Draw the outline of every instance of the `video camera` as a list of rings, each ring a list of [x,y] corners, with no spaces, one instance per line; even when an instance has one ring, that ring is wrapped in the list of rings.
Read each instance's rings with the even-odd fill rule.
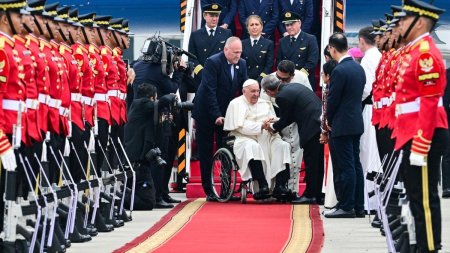
[[[142,54],[141,59],[147,61],[158,64],[164,64],[170,67],[174,65],[174,63],[178,62],[177,67],[180,70],[184,71],[188,74],[192,73],[194,68],[194,64],[190,62],[187,63],[187,67],[180,66],[179,63],[182,55],[185,54],[191,58],[196,59],[197,57],[191,53],[188,52],[164,40],[162,37],[155,35],[146,39],[143,46],[141,50]]]
[[[150,162],[155,161],[159,167],[163,167],[168,163],[163,159],[161,157],[161,151],[158,146],[155,148],[151,149],[145,154],[145,158]]]

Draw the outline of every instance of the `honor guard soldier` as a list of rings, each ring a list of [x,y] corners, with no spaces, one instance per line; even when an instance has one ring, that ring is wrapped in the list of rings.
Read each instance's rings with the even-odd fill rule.
[[[399,23],[401,35],[407,43],[401,66],[400,66],[396,90],[396,111],[397,119],[395,123],[396,137],[395,150],[403,150],[403,159],[401,167],[406,190],[410,203],[410,208],[414,218],[416,239],[419,252],[437,252],[441,247],[441,219],[440,202],[437,185],[439,178],[441,157],[448,144],[448,124],[445,110],[443,106],[442,98],[446,84],[446,77],[443,59],[430,34],[444,10],[419,0],[405,0],[403,5]]]
[[[120,121],[119,125],[123,126],[127,122],[127,118],[126,97],[128,84],[127,82],[128,78],[127,73],[127,69],[128,67],[123,58],[123,49],[127,48],[126,44],[129,43],[127,39],[122,39],[122,36],[126,35],[126,33],[123,29],[123,25],[124,19],[118,18],[110,21],[111,26],[115,31],[113,35],[117,45],[113,50],[114,59],[117,63],[119,78],[118,82],[119,84],[120,97],[121,101],[120,112]],[[121,140],[123,137],[121,133]]]
[[[246,1],[239,1],[238,10],[240,22],[242,27],[244,28],[246,23],[247,18],[251,15],[256,15],[260,16],[263,22],[263,36],[268,39],[274,40],[274,33],[279,21],[279,15],[280,15],[278,2],[271,0],[248,0]],[[247,30],[243,29],[242,35],[242,39],[248,38],[249,35]]]
[[[205,19],[206,23],[205,27],[193,32],[190,37],[189,42],[188,51],[193,54],[198,58],[196,59],[191,58],[188,60],[194,62],[195,69],[194,70],[194,76],[196,80],[198,86],[201,80],[201,75],[204,64],[207,58],[215,54],[220,52],[224,49],[225,43],[228,38],[232,36],[231,31],[218,26],[218,18],[220,14],[221,10],[221,6],[217,4],[211,4],[203,7],[203,18]]]
[[[7,249],[14,249],[15,241],[15,228],[9,228],[14,224],[4,223],[5,219],[9,220],[10,216],[14,215],[10,209],[14,204],[16,200],[16,182],[18,182],[16,168],[17,167],[16,158],[13,149],[19,149],[22,142],[26,143],[25,128],[26,116],[24,113],[26,110],[26,88],[22,80],[25,77],[23,72],[24,68],[19,57],[19,53],[14,47],[14,40],[12,36],[17,33],[21,22],[20,9],[26,5],[26,1],[22,0],[1,0],[0,5],[0,100],[2,104],[0,108],[0,156],[1,160],[0,177],[0,195],[3,199],[0,203],[0,232],[6,232],[3,230],[12,230],[14,234],[9,233],[3,233],[2,240],[1,251],[7,251]]]
[[[251,37],[242,41],[243,51],[242,56],[246,61],[248,70],[247,70],[249,78],[260,81],[264,77],[272,72],[274,49],[274,45],[272,41],[263,37],[262,35],[263,27],[263,21],[259,16],[255,15],[250,15],[247,19],[246,23],[247,29]]]
[[[301,30],[301,19],[300,15],[294,12],[287,12],[283,14],[282,21],[285,25],[287,32],[290,34],[280,40],[280,46],[277,58],[277,64],[282,60],[289,60],[295,63],[296,69],[305,72],[308,76],[311,85],[314,92],[316,84],[314,76],[315,74],[314,70],[319,58],[319,54],[318,45],[315,37]]]

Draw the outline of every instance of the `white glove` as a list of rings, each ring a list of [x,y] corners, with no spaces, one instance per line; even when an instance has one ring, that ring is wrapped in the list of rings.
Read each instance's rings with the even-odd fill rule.
[[[426,164],[426,156],[422,155],[417,153],[411,152],[409,157],[410,163],[411,165],[418,166],[425,166]]]
[[[1,158],[2,166],[8,171],[13,171],[16,169],[17,165],[15,155],[13,149],[9,149],[9,150],[5,152],[0,156]]]

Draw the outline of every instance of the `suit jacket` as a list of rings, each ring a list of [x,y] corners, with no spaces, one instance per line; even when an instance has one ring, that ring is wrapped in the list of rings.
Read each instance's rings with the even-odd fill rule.
[[[275,99],[278,106],[280,119],[272,125],[274,129],[279,132],[294,122],[298,125],[298,131],[300,138],[300,147],[303,147],[313,136],[317,135],[320,131],[321,100],[309,88],[301,84],[292,84],[285,84],[280,86],[280,89]]]
[[[193,54],[197,57],[197,59],[189,58],[190,62],[191,60],[197,68],[199,64],[203,66],[207,58],[219,52],[223,51],[225,44],[226,40],[233,35],[230,30],[217,27],[215,32],[213,38],[209,38],[209,31],[207,31],[205,27],[200,29],[193,32],[190,37],[189,42],[188,51]]]
[[[144,161],[146,152],[155,146],[155,138],[154,138],[156,129],[153,121],[154,113],[155,103],[147,98],[135,98],[132,103],[128,113],[128,122],[125,126],[124,133],[124,147],[131,162]]]
[[[222,7],[221,12],[219,18],[219,26],[224,24],[228,24],[230,27],[233,23],[234,25],[234,20],[237,10],[237,0],[201,0],[201,8],[203,9],[204,6],[210,4],[214,4],[214,3],[218,4]],[[204,18],[202,21],[202,27],[204,24]]]
[[[234,79],[231,76],[230,66],[223,52],[221,52],[212,56],[206,60],[201,83],[195,97],[193,113],[192,117],[195,119],[198,124],[206,124],[213,125],[215,121],[218,117],[225,116],[226,110],[230,101],[235,97],[240,94],[243,82],[247,79],[247,69],[245,60],[241,59],[239,61],[234,67]]]
[[[297,13],[301,16],[302,21],[302,25],[301,29],[307,33],[311,33],[311,29],[312,27],[314,10],[313,7],[313,0],[294,0],[292,6],[290,0],[279,0],[279,5],[280,17],[285,13],[289,11]],[[286,32],[285,25],[281,22],[281,18],[280,19],[278,27],[281,35]]]
[[[314,36],[303,31],[301,31],[295,42],[291,44],[290,36],[287,36],[281,39],[280,42],[279,52],[277,58],[277,64],[282,60],[289,60],[295,63],[295,68],[299,70],[303,68],[308,71],[309,74],[314,74],[313,72],[314,68],[318,61],[320,53],[319,54],[318,45],[315,36]]]
[[[242,58],[246,60],[247,65],[248,77],[257,80],[260,76],[263,77],[271,73],[273,64],[274,46],[271,40],[261,37],[253,48],[252,43],[253,43],[250,38],[242,41],[243,51]]]
[[[260,0],[243,0],[239,2],[238,11],[242,28],[243,28],[246,28],[245,22],[249,15],[256,15],[260,16],[263,21],[263,32],[265,37],[268,38],[273,39],[273,34],[277,26],[280,14],[279,13],[279,7],[278,0]],[[244,29],[243,29],[243,33],[242,38],[248,38],[248,32]]]
[[[364,131],[364,127],[362,114],[361,99],[366,80],[363,68],[350,57],[348,57],[343,59],[335,68],[331,74],[330,86],[327,101],[327,117],[329,126],[332,128],[331,137],[362,134]]]
[[[161,65],[141,60],[133,64],[133,68],[136,74],[136,77],[132,85],[134,93],[134,97],[137,98],[137,90],[140,84],[146,83],[153,84],[157,89],[158,98],[170,93],[176,93],[177,90],[182,79],[183,73],[176,71],[173,74],[172,78],[165,76],[162,72]]]

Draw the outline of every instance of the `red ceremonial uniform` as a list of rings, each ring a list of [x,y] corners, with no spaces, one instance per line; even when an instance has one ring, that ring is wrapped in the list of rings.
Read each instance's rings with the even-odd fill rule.
[[[60,134],[64,134],[66,136],[70,135],[69,117],[70,113],[71,97],[70,90],[68,82],[68,72],[66,64],[64,59],[60,51],[60,44],[55,41],[51,41],[52,46],[55,54],[55,60],[56,60],[60,75],[60,83],[57,83],[55,92],[60,92],[61,106],[57,109],[59,109],[59,114],[61,125],[61,130]]]
[[[26,89],[26,104],[27,110],[26,115],[27,127],[26,131],[29,138],[30,138],[29,143],[33,141],[37,141],[38,142],[42,141],[41,130],[39,124],[41,122],[38,109],[39,105],[38,95],[39,95],[35,79],[36,79],[35,64],[34,57],[31,52],[28,48],[30,43],[27,39],[18,35],[14,35],[15,45],[15,49],[19,52],[19,56],[22,64],[24,68],[24,73],[22,81],[25,85]]]
[[[13,75],[18,75],[17,66],[14,60],[11,56],[14,44],[9,36],[0,32],[0,101],[3,101],[10,79],[18,79],[17,77],[13,78]],[[4,154],[4,153],[12,148],[11,144],[8,139],[5,133],[6,133],[7,124],[10,122],[6,118],[2,103],[0,103],[0,155]]]
[[[76,125],[82,130],[84,131],[84,125],[82,115],[82,105],[81,82],[81,77],[77,60],[74,58],[72,49],[67,45],[61,42],[59,51],[63,58],[64,59],[68,75],[68,84],[70,91],[68,94],[70,94],[71,101],[70,106],[70,111],[71,121]]]
[[[101,53],[101,57],[104,65],[105,73],[105,81],[106,83],[108,96],[110,101],[111,119],[111,123],[118,125],[120,124],[120,111],[122,103],[120,98],[121,94],[119,87],[119,73],[117,63],[113,56],[113,51],[107,46],[100,46]]]
[[[47,41],[41,38],[40,39],[40,47],[46,58],[46,62],[48,67],[49,73],[49,83],[50,81],[49,92],[50,97],[48,100],[48,106],[49,110],[48,117],[48,130],[54,133],[59,135],[63,129],[61,129],[61,122],[59,113],[59,109],[61,106],[62,101],[61,100],[62,88],[61,90],[62,75],[64,74],[64,70],[62,64],[63,62],[60,56],[58,56],[57,52],[53,46]]]
[[[405,53],[399,70],[398,81],[396,89],[396,111],[397,119],[395,125],[396,133],[397,131],[395,149],[398,150],[410,140],[412,139],[411,151],[427,156],[433,135],[436,128],[448,128],[447,118],[445,110],[442,104],[442,98],[446,84],[446,78],[445,69],[441,53],[436,47],[431,37],[428,33],[416,39],[405,48]]]
[[[45,55],[40,47],[40,42],[38,38],[31,34],[26,36],[27,40],[26,45],[32,54],[32,58],[35,63],[35,82],[38,90],[39,108],[38,107],[39,116],[38,118],[39,122],[38,124],[42,132],[48,132],[48,106],[47,104],[50,98],[49,95],[49,87],[50,85],[49,80],[48,69]]]
[[[90,126],[94,126],[93,117],[93,110],[95,89],[94,82],[92,65],[89,58],[89,53],[85,46],[79,42],[75,43],[77,44],[72,45],[73,55],[78,64],[81,80],[81,84],[82,106],[82,116],[84,120],[88,122]]]
[[[383,73],[380,73],[383,77],[381,96],[383,96],[381,98],[382,106],[380,119],[379,128],[383,128],[387,126],[388,122],[387,113],[392,103],[391,98],[392,93],[390,88],[392,83],[392,80],[390,75],[389,74],[392,68],[392,64],[395,56],[394,57],[395,49],[391,48],[387,54],[386,59],[386,63],[382,72]]]
[[[119,89],[121,93],[121,104],[120,115],[121,121],[120,125],[126,124],[127,120],[127,112],[126,103],[127,85],[128,87],[127,80],[128,79],[127,72],[127,68],[126,64],[122,58],[123,51],[119,48],[117,47],[113,49],[113,54],[117,64],[119,76]]]
[[[378,66],[375,72],[375,80],[372,86],[372,93],[374,104],[373,103],[372,125],[376,126],[379,125],[382,115],[383,103],[381,99],[382,99],[383,95],[383,84],[384,78],[382,74],[384,71],[385,65],[387,64],[388,52],[383,52]]]
[[[4,133],[13,135],[13,125],[21,124],[21,141],[26,144],[29,144],[26,134],[26,102],[25,104],[26,96],[26,89],[25,85],[22,81],[24,77],[24,68],[21,62],[18,51],[14,47],[14,43],[13,38],[1,32],[0,33],[0,49],[1,47],[0,64],[1,74],[5,74],[3,79],[5,84],[6,84],[5,91],[2,102],[3,115],[2,120],[4,120]],[[18,122],[18,116],[19,108],[21,108],[22,117],[20,122]]]
[[[90,62],[91,62],[93,69],[93,73],[95,92],[94,98],[97,106],[97,117],[101,118],[107,121],[110,126],[111,124],[110,110],[108,100],[109,102],[107,91],[107,87],[105,81],[105,70],[102,59],[101,60],[100,52],[99,48],[94,45],[90,44],[88,46]]]

